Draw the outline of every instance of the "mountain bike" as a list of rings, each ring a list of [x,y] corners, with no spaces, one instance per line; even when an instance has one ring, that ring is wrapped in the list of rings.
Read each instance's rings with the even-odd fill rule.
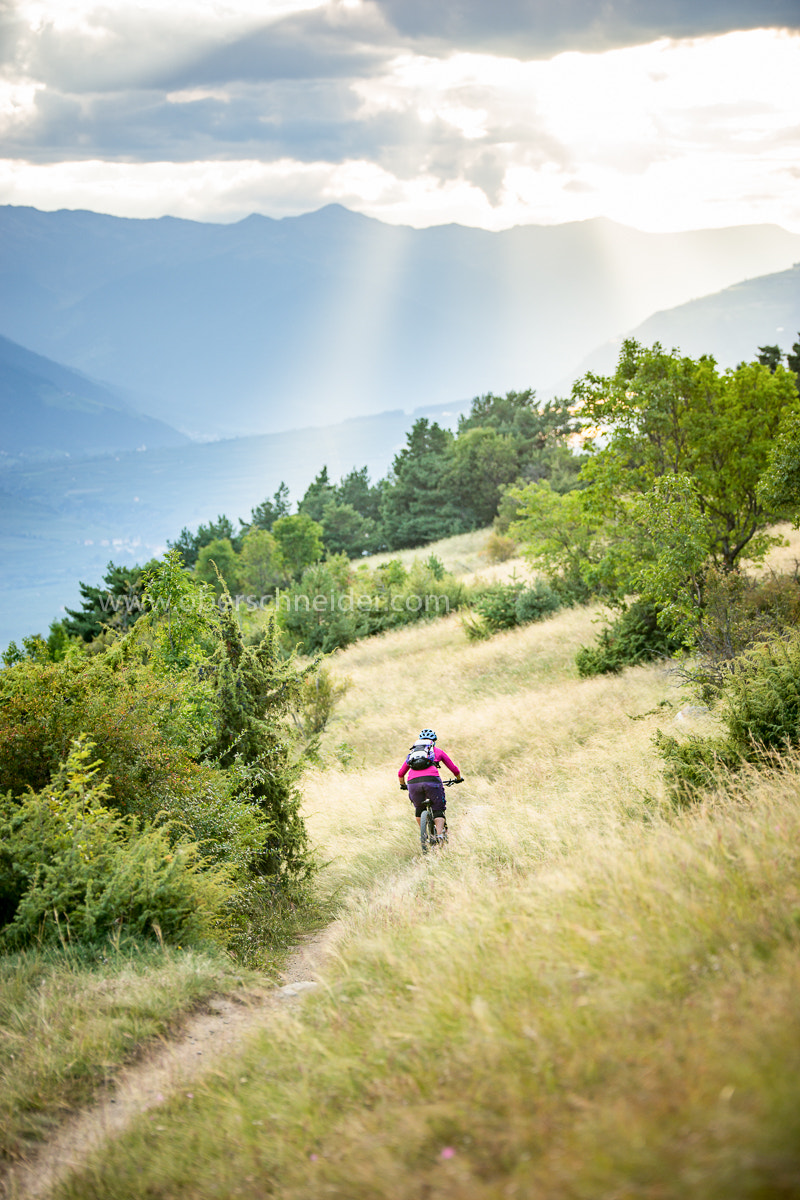
[[[428,798],[420,817],[420,840],[423,853],[428,853],[429,849],[441,846],[448,842],[448,830],[446,817],[443,813],[444,826],[442,833],[438,833],[435,826],[435,820],[432,808],[432,802]],[[449,779],[442,782],[444,787],[450,787],[464,780]]]

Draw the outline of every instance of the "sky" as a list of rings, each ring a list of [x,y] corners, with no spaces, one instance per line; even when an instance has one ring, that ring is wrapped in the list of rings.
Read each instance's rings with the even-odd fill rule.
[[[236,221],[256,211],[275,218],[311,211],[334,202],[385,221],[421,227],[454,221],[491,230],[529,223],[550,224],[602,216],[645,230],[664,231],[771,222],[800,233],[800,0],[398,0],[0,0],[0,202],[48,209],[83,208],[130,217],[174,216],[216,222]]]

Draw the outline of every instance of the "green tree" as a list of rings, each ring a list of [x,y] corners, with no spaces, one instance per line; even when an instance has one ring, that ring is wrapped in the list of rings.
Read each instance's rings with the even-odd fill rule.
[[[615,375],[605,378],[589,373],[574,385],[573,394],[591,457],[582,470],[587,508],[608,517],[624,513],[632,496],[646,492],[664,474],[690,477],[699,508],[709,530],[709,553],[714,563],[730,571],[746,550],[748,558],[759,559],[775,541],[763,532],[774,515],[759,498],[758,485],[785,412],[798,404],[790,373],[779,365],[774,372],[759,363],[744,363],[721,374],[710,355],[696,360],[665,352],[658,343],[649,349],[626,339]]]
[[[322,537],[323,531],[322,525],[305,513],[281,517],[273,525],[272,534],[277,543],[278,549],[277,563],[285,578],[294,578],[300,575],[304,568],[319,560],[322,556],[324,549]]]
[[[336,497],[339,504],[351,506],[364,517],[371,519],[378,525],[380,518],[380,510],[382,491],[381,484],[372,485],[369,479],[368,468],[365,466],[359,469],[353,468],[349,473],[341,479],[336,489]]]
[[[319,473],[308,487],[298,506],[298,512],[304,515],[321,524],[326,504],[336,500],[336,489],[329,479],[327,466],[323,466]]]
[[[194,534],[185,526],[175,542],[167,542],[168,548],[177,550],[181,553],[185,566],[190,568],[195,566],[202,548],[215,541],[228,539],[237,553],[241,548],[241,534],[237,533],[231,520],[226,515],[219,515],[215,521],[200,525]]]
[[[327,551],[332,554],[345,553],[349,559],[376,552],[379,545],[378,529],[374,520],[364,516],[351,505],[330,500],[324,509],[322,523],[324,544]]]
[[[496,516],[503,488],[518,477],[518,446],[513,436],[498,434],[493,428],[475,427],[461,432],[453,445],[447,479],[452,496],[461,511],[464,523],[473,528],[489,525]]]
[[[560,497],[539,483],[509,493],[518,505],[518,520],[511,528],[537,566],[544,568],[556,586],[578,600],[599,593],[609,602],[624,605],[625,596],[639,591],[685,633],[690,606],[703,602],[702,581],[708,566],[731,572],[744,555],[757,561],[776,540],[766,532],[778,509],[774,495],[767,496],[762,483],[777,430],[788,429],[798,402],[790,374],[779,364],[774,372],[755,362],[720,373],[711,357],[693,360],[655,346],[646,348],[631,340],[624,343],[616,373],[606,378],[589,373],[575,384],[573,394],[590,456],[581,469],[582,490]]]
[[[147,569],[140,566],[126,567],[109,563],[101,585],[95,586],[80,582],[79,587],[82,602],[79,610],[66,609],[67,615],[63,622],[63,628],[68,637],[79,637],[85,642],[90,643],[99,637],[104,626],[123,632],[131,627],[142,613],[143,576]]]
[[[559,595],[568,603],[584,603],[597,594],[611,601],[626,591],[631,562],[635,554],[628,525],[621,526],[618,521],[600,516],[589,508],[581,491],[573,491],[563,494],[556,493],[546,480],[511,489],[508,495],[516,504],[516,518],[509,527],[510,533],[520,544],[533,567],[544,572]]]
[[[316,669],[316,663],[300,670],[293,656],[282,654],[275,619],[269,620],[262,640],[255,646],[246,646],[233,608],[224,608],[220,615],[219,642],[213,662],[216,718],[214,736],[207,748],[207,757],[224,768],[235,771],[244,797],[255,802],[268,820],[270,832],[253,865],[259,873],[290,880],[306,876],[311,868],[308,836],[300,809],[300,798],[297,785],[301,770],[290,731],[291,714],[302,701],[304,680]]]
[[[270,531],[276,520],[290,514],[289,488],[282,480],[271,500],[267,499],[251,510],[250,528]]]
[[[215,539],[200,548],[195,568],[195,574],[197,579],[212,586],[218,595],[222,595],[223,585],[234,594],[239,592],[241,568],[240,558],[228,537]],[[222,583],[218,577],[222,576]]]
[[[387,545],[392,549],[418,546],[469,529],[450,493],[447,482],[454,438],[451,432],[420,417],[407,435],[407,444],[394,458],[393,467],[384,491],[381,510],[383,531]]]
[[[761,365],[766,367],[773,373],[782,362],[783,357],[783,353],[778,345],[765,345],[758,347],[757,361]]]
[[[248,595],[264,596],[273,591],[281,582],[283,578],[279,554],[278,543],[275,537],[265,529],[254,525],[245,536],[239,564],[241,586]]]
[[[786,355],[787,365],[788,369],[792,372],[795,378],[795,382],[798,392],[800,392],[800,332],[797,339],[793,344],[791,349]]]
[[[501,397],[488,393],[473,400],[469,414],[460,416],[457,443],[463,435],[477,428],[492,430],[499,435],[513,440],[517,457],[517,468],[514,478],[529,481],[548,479],[555,491],[566,491],[575,486],[581,459],[570,450],[570,439],[577,429],[568,400],[555,399],[542,405],[531,388],[521,392],[510,391]]]
[[[662,475],[638,502],[636,512],[652,541],[654,552],[643,559],[634,582],[644,601],[650,601],[657,609],[657,622],[689,646],[695,642],[704,600],[705,581],[713,534],[710,519],[702,511],[692,480],[688,475]]]

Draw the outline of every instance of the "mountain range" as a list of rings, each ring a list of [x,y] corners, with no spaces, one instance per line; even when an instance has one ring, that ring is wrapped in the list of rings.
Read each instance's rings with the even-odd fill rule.
[[[186,444],[188,439],[165,423],[137,412],[118,390],[102,384],[0,336],[0,455],[7,458],[25,457],[32,458],[66,455],[86,456],[111,452]]]
[[[553,226],[522,226],[498,233],[452,225],[418,229],[390,226],[334,205],[303,216],[277,220],[255,215],[232,225],[216,225],[175,219],[129,220],[93,213],[0,206],[0,331],[31,350],[124,391],[138,410],[194,437],[228,437],[335,422],[344,418],[427,404],[445,404],[484,392],[532,386],[542,391],[572,377],[589,352],[660,312],[756,276],[784,270],[800,259],[800,236],[770,225],[670,234],[646,234],[603,219]],[[751,353],[751,336],[739,353]]]

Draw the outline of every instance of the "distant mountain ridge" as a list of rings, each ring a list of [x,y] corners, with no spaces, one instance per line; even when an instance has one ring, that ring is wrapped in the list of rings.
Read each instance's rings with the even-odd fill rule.
[[[722,367],[732,367],[743,361],[753,361],[760,345],[779,345],[785,353],[800,336],[800,262],[788,270],[744,281],[716,293],[663,312],[656,312],[628,334],[647,346],[658,340],[667,350],[676,347],[691,358],[710,353]],[[613,369],[617,360],[620,338],[595,349],[583,362],[579,374],[589,369],[605,374]]]
[[[602,219],[556,226],[521,226],[498,234],[454,225],[418,229],[384,224],[334,205],[297,218],[277,220],[255,215],[233,225],[213,225],[175,219],[129,220],[87,212],[46,212],[8,206],[0,208],[0,328],[19,343],[134,394],[137,408],[193,435],[234,436],[314,424],[516,387],[545,388],[573,373],[592,348],[641,323],[652,314],[750,278],[786,268],[800,258],[800,237],[771,225],[677,234],[645,234]]]
[[[180,446],[189,440],[163,422],[136,412],[118,391],[0,336],[0,454],[4,457],[45,457],[64,454],[88,455],[150,447]]]

